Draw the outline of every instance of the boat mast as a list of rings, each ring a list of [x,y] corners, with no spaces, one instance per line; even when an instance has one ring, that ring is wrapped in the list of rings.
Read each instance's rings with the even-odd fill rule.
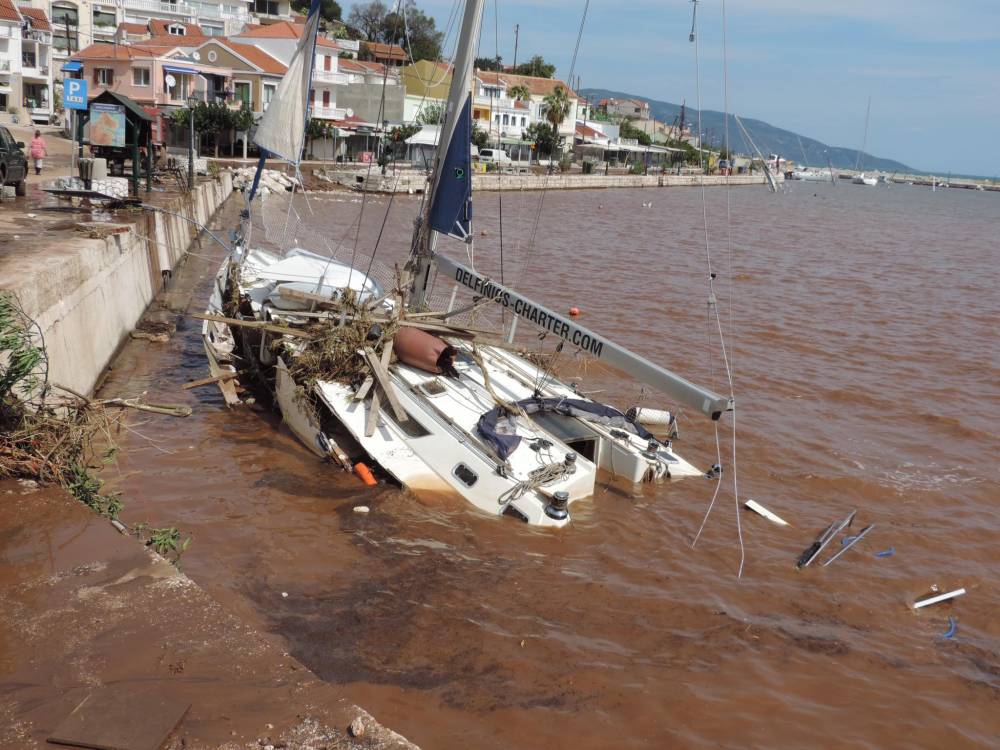
[[[856,159],[855,171],[859,171],[859,168],[862,163],[862,157],[866,147],[869,124],[871,97],[869,97],[867,103],[865,125],[862,147],[858,152]]]
[[[478,42],[485,0],[466,0],[445,115],[427,195],[424,211],[415,229],[410,264],[412,282],[409,306],[415,309],[421,309],[425,304],[431,264],[437,240],[437,232],[432,228],[430,219],[442,185],[442,169],[456,133],[463,109],[471,104],[474,57]],[[470,152],[470,143],[464,143],[465,152]],[[471,182],[471,173],[464,177]],[[465,240],[471,242],[471,235]]]

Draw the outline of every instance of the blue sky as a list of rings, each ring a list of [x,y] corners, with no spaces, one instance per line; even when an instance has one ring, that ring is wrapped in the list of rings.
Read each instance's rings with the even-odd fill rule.
[[[1000,0],[726,0],[730,112],[757,118],[833,145],[857,149],[862,144],[866,98],[873,98],[867,152],[925,170],[995,176],[1000,168]],[[664,101],[696,103],[693,45],[688,42],[692,4],[687,0],[592,0],[576,69],[584,86],[610,88]],[[494,24],[494,0],[487,0],[480,55],[495,55],[494,29],[499,28],[500,54],[508,64],[513,60],[513,26],[520,23],[519,63],[537,52],[558,66],[558,77],[567,77],[585,0],[498,0],[499,24]],[[723,110],[722,0],[700,0],[699,13],[702,106],[707,109]],[[444,30],[455,0],[417,0],[418,6],[434,16]],[[453,49],[453,34],[446,53]]]

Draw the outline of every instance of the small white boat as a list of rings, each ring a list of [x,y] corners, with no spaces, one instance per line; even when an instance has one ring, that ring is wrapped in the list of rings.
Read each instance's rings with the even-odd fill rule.
[[[833,173],[829,170],[804,168],[791,171],[791,179],[812,182],[831,182],[833,179]]]
[[[860,173],[852,178],[852,183],[854,184],[872,186],[876,186],[879,181],[878,177],[868,176],[864,173]]]

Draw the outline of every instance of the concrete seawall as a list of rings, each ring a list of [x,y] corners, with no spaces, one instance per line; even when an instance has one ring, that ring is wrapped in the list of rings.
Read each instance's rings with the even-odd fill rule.
[[[82,223],[68,233],[45,225],[38,219],[38,227],[25,226],[13,252],[0,259],[0,288],[15,292],[26,314],[37,323],[43,334],[49,361],[49,381],[86,393],[92,392],[109,362],[163,285],[165,278],[187,252],[197,236],[196,228],[179,217],[157,212],[144,212],[130,215],[118,213],[114,223]],[[233,190],[230,174],[222,174],[219,179],[200,183],[192,193],[158,201],[159,207],[206,223]]]

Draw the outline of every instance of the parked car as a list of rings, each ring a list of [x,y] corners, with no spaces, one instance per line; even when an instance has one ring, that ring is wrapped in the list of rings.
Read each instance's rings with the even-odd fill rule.
[[[479,150],[479,161],[486,163],[490,163],[498,165],[508,165],[512,164],[512,160],[506,152],[500,149],[485,148]]]
[[[15,140],[7,128],[0,126],[0,185],[12,184],[15,189],[15,194],[23,197],[26,193],[26,185],[25,181],[28,173],[28,161],[23,151],[24,143]]]

